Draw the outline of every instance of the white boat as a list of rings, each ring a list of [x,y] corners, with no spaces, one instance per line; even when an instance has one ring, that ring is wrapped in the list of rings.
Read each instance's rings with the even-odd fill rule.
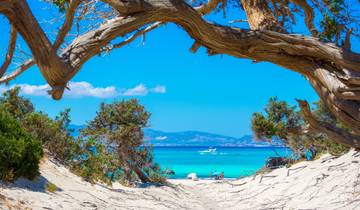
[[[215,148],[208,148],[207,150],[199,151],[201,153],[205,154],[206,153],[210,153],[211,154],[216,153],[217,149]]]

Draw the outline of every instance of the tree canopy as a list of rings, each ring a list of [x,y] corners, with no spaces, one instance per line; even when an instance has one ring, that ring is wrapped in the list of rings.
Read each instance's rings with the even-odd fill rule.
[[[254,113],[251,122],[253,132],[259,140],[272,141],[274,138],[282,140],[285,145],[290,147],[294,152],[302,156],[308,152],[311,152],[311,157],[314,158],[318,152],[319,153],[328,152],[335,155],[339,155],[347,151],[350,145],[345,146],[334,141],[331,136],[329,136],[325,133],[314,129],[305,123],[304,116],[298,109],[296,106],[290,106],[286,101],[280,101],[275,97],[269,99],[268,103],[265,108],[263,113]],[[314,104],[316,108],[311,112],[320,123],[326,123],[338,128],[341,127],[347,130],[335,117],[321,101],[319,101]]]
[[[99,181],[109,184],[115,181],[120,181],[127,185],[138,181],[164,183],[165,180],[158,164],[155,163],[152,153],[152,147],[143,143],[143,130],[148,124],[150,113],[136,100],[122,101],[109,104],[102,104],[95,118],[81,131],[81,135],[75,137],[71,128],[70,109],[60,112],[53,120],[45,113],[36,111],[31,101],[19,95],[21,89],[17,87],[4,92],[0,100],[0,180],[13,181],[20,177],[35,178],[39,173],[39,162],[44,150],[48,157],[66,166],[89,182],[94,183]]]
[[[39,173],[39,162],[43,155],[43,150],[40,141],[30,135],[23,129],[18,121],[8,112],[4,109],[0,109],[0,175],[0,179],[4,181],[13,181],[21,177],[25,177],[30,179],[34,179]]]
[[[104,142],[116,156],[115,168],[120,168],[123,170],[127,180],[134,180],[132,173],[136,174],[135,176],[143,182],[151,182],[154,178],[158,181],[160,169],[153,161],[151,148],[143,143],[144,136],[143,128],[147,127],[150,114],[136,99],[131,99],[133,100],[116,102],[109,104],[101,104],[100,109],[97,113],[96,117],[88,124],[87,128],[82,131],[84,137],[96,140],[99,142]]]
[[[299,73],[305,77],[335,117],[351,129],[347,130],[318,122],[310,112],[306,101],[299,101],[305,117],[310,126],[332,136],[336,141],[360,148],[360,55],[351,50],[351,37],[359,37],[359,19],[355,5],[360,5],[358,0],[244,0],[234,1],[218,0],[200,1],[166,0],[54,0],[48,1],[59,7],[59,13],[65,13],[65,18],[54,40],[50,40],[49,35],[43,31],[33,14],[37,11],[30,11],[26,0],[0,0],[0,13],[7,17],[12,27],[7,55],[0,71],[0,82],[8,82],[36,64],[44,77],[51,87],[50,93],[54,99],[61,99],[67,84],[90,58],[102,53],[108,53],[129,43],[145,33],[169,22],[174,23],[183,28],[194,41],[189,50],[194,53],[201,47],[206,48],[209,55],[225,54],[239,58],[251,59],[256,62],[264,61],[273,63]],[[240,8],[237,12],[246,14],[247,20],[235,20],[226,25],[209,22],[205,16],[220,10],[224,11],[233,6]],[[33,57],[6,75],[14,54],[18,34],[20,34],[27,44]],[[66,35],[73,30],[78,30],[78,35],[73,39],[66,39]],[[237,27],[237,22],[245,22],[249,25],[243,28]],[[123,41],[118,42],[121,36]]]

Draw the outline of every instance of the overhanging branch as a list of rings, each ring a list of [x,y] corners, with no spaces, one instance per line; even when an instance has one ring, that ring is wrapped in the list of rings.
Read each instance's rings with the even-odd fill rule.
[[[311,33],[314,37],[317,37],[319,33],[313,23],[315,17],[313,9],[307,2],[306,0],[291,0],[294,4],[300,7],[304,10],[305,16],[305,23],[307,27]]]
[[[65,18],[65,20],[57,35],[57,36],[53,45],[54,50],[58,50],[64,41],[66,36],[71,29],[73,23],[76,10],[82,1],[83,0],[72,0],[69,5]],[[0,75],[0,84],[9,82],[17,77],[30,68],[35,65],[35,62],[33,58],[31,58],[27,60],[22,64],[17,69],[5,76],[4,77],[5,70],[3,73],[3,68],[1,68]]]
[[[298,102],[303,114],[305,119],[309,124],[310,127],[316,131],[326,134],[329,138],[339,143],[349,146],[349,147],[360,148],[360,137],[342,129],[334,126],[328,123],[318,121],[312,114],[308,102],[304,100],[301,100],[297,99],[297,103]]]
[[[9,43],[7,54],[6,54],[4,62],[0,68],[0,78],[2,77],[8,68],[11,63],[14,53],[16,45],[17,37],[17,30],[14,28],[16,27],[11,26],[11,29]]]

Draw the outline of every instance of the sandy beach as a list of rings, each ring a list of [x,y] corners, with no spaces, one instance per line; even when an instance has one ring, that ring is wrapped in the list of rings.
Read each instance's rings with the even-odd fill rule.
[[[62,166],[48,160],[44,160],[41,165],[41,177],[35,182],[20,180],[10,185],[1,184],[0,197],[1,209],[117,209],[131,209],[135,210],[142,209],[194,209],[198,210],[205,209],[305,209],[360,209],[360,153],[352,151],[338,158],[326,154],[317,160],[297,163],[290,168],[283,168],[277,169],[265,175],[252,176],[236,180],[226,180],[222,181],[204,180],[195,181],[187,180],[168,180],[173,186],[161,186],[145,185],[138,188],[125,187],[115,183],[112,187],[99,184],[93,185],[84,181]],[[60,189],[54,193],[45,192],[44,188],[47,182],[53,183]]]

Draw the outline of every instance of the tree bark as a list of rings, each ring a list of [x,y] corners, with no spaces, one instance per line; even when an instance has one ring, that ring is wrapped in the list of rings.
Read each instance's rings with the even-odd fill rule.
[[[299,73],[305,76],[316,91],[319,96],[335,115],[339,119],[352,130],[351,135],[360,136],[360,55],[352,52],[348,49],[343,49],[332,44],[322,42],[317,38],[291,34],[286,34],[278,25],[265,0],[250,1],[246,0],[241,1],[249,21],[251,30],[241,29],[209,23],[202,18],[203,11],[209,12],[203,9],[193,8],[181,0],[102,0],[122,15],[104,24],[98,29],[87,33],[77,38],[58,56],[29,10],[24,0],[14,0],[10,1],[0,0],[0,12],[6,15],[29,45],[34,55],[35,60],[45,78],[52,87],[63,87],[81,68],[84,63],[92,57],[99,54],[108,43],[118,37],[123,36],[149,24],[156,22],[172,22],[182,27],[195,41],[194,51],[201,46],[207,48],[209,55],[220,54],[225,54],[239,58],[245,58],[257,61],[267,61]],[[308,18],[307,25],[312,20],[311,11],[307,11]],[[54,98],[61,98],[61,90]],[[212,4],[208,3],[211,8],[217,8]],[[221,1],[213,0],[218,5]],[[352,142],[353,146],[359,145]],[[304,10],[308,9],[303,5]]]
[[[305,101],[301,100],[297,100],[302,110],[304,117],[308,122],[311,128],[317,131],[325,134],[330,138],[339,143],[342,144],[349,146],[349,147],[360,148],[360,136],[354,135],[342,129],[335,127],[332,125],[324,122],[320,122],[316,120],[316,118],[312,115],[309,104]]]
[[[54,99],[60,99],[62,95],[67,82],[66,77],[68,73],[68,70],[65,64],[60,60],[50,42],[38,23],[28,6],[26,0],[0,0],[0,11],[8,18],[11,23],[17,30],[21,35],[28,45],[33,54],[36,63],[45,79],[54,90],[52,95]]]
[[[133,165],[128,161],[127,160],[127,164],[129,168],[133,171],[134,171],[141,181],[141,182],[146,183],[152,182],[151,181],[138,167]]]
[[[248,22],[251,29],[254,30],[274,30],[276,31],[281,30],[274,16],[274,15],[270,9],[266,0],[241,0],[242,5],[246,13]]]
[[[76,45],[71,45],[63,52],[62,57],[67,63],[72,62],[72,66],[74,70],[73,75],[80,69],[82,64],[100,51],[102,45],[106,44],[117,35],[122,36],[142,26],[155,21],[174,22],[183,27],[191,37],[195,39],[197,44],[205,47],[213,53],[226,54],[241,58],[247,58],[259,61],[268,61],[300,73],[308,79],[317,92],[320,97],[339,119],[347,125],[356,133],[360,134],[360,118],[359,111],[360,105],[356,90],[359,86],[358,81],[353,75],[358,75],[360,71],[360,55],[346,51],[331,44],[323,43],[315,38],[286,34],[265,30],[252,31],[248,30],[242,30],[211,24],[203,20],[198,13],[182,1],[172,1],[175,5],[157,8],[154,6],[148,11],[126,18],[118,18],[102,26],[99,30],[91,32],[80,37],[75,40]],[[116,9],[121,6],[115,4],[111,5]],[[340,93],[340,89],[348,91]],[[150,0],[147,5],[152,5]]]

